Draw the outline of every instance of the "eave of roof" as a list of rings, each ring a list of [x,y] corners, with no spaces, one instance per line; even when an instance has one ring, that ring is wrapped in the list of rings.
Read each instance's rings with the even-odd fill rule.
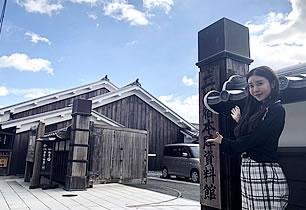
[[[275,71],[278,76],[285,76],[298,75],[302,73],[305,73],[306,71],[306,63],[303,63],[299,64],[283,68],[279,69]]]
[[[188,136],[192,138],[196,138],[194,139],[198,138],[199,134],[199,131],[191,131],[187,129],[181,129],[180,132],[186,136]]]
[[[291,76],[281,76],[279,77],[280,85],[280,90],[290,89],[290,88],[294,89],[301,88],[305,88],[306,86],[306,75],[304,74],[297,74],[299,75]]]
[[[4,129],[12,127],[16,127],[16,133],[20,133],[29,130],[32,126],[36,125],[40,122],[44,122],[46,124],[44,125],[49,125],[69,120],[73,119],[72,118],[71,114],[72,110],[72,107],[68,107],[61,109],[43,113],[13,120],[2,122],[0,123],[1,129]],[[95,111],[92,111],[91,121],[93,121],[96,123],[100,123],[117,127],[124,127],[124,126],[105,116]]]
[[[68,125],[70,126],[60,129],[44,134],[45,135],[41,137],[40,140],[50,139],[54,140],[58,139],[65,140],[70,139],[71,125]]]
[[[0,109],[0,115],[4,115],[4,113],[9,111],[11,113],[17,113],[37,107],[52,103],[58,101],[62,100],[75,96],[99,89],[104,88],[108,89],[110,91],[114,91],[120,89],[117,87],[108,80],[103,79],[96,82],[88,84],[74,88],[62,91],[45,96],[19,103],[1,108]]]

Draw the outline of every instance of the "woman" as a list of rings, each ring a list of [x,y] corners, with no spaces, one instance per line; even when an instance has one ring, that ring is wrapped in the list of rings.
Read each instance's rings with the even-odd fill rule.
[[[246,101],[246,104],[241,116],[239,107],[232,108],[232,117],[238,123],[235,128],[234,133],[237,138],[236,140],[225,138],[216,131],[217,138],[213,139],[208,139],[206,142],[219,143],[222,151],[229,154],[241,154],[242,158],[240,180],[241,178],[242,209],[256,210],[265,209],[285,209],[288,203],[289,191],[286,179],[278,163],[278,158],[277,151],[279,139],[284,127],[285,119],[285,111],[279,100],[279,81],[273,70],[265,66],[261,66],[250,71],[247,75],[248,88],[249,94]]]

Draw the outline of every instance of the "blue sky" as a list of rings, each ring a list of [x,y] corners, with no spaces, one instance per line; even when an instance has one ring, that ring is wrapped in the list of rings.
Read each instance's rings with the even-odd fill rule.
[[[0,40],[0,107],[6,106],[55,92],[75,87],[100,80],[107,74],[113,84],[119,87],[123,87],[139,78],[143,88],[162,101],[176,112],[192,122],[198,122],[198,68],[194,65],[197,61],[197,32],[223,17],[227,18],[247,26],[250,30],[251,58],[255,60],[250,68],[260,65],[268,65],[275,69],[301,63],[306,61],[306,2],[302,0],[199,0],[65,0],[8,0]],[[1,11],[4,0],[0,0]]]

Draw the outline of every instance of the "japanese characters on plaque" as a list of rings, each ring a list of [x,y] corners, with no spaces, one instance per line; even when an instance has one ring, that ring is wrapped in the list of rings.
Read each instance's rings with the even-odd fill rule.
[[[205,107],[203,99],[206,93],[212,90],[216,90],[219,84],[216,83],[218,76],[218,72],[219,68],[215,67],[212,67],[200,72],[200,135],[201,157],[201,176],[202,178],[200,188],[201,186],[201,204],[207,206],[221,209],[220,174],[220,166],[218,146],[214,143],[209,143],[205,140],[215,137],[215,133],[218,129],[218,116],[214,114]]]
[[[41,171],[44,172],[50,172],[52,156],[52,143],[48,143],[44,142],[41,144],[43,145],[42,148],[42,156]]]
[[[34,158],[35,144],[37,132],[37,126],[32,126],[30,129],[30,133],[28,145],[27,152],[26,161],[30,162],[34,162]]]

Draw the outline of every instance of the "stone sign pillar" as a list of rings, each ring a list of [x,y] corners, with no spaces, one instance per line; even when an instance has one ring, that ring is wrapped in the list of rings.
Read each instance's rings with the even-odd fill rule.
[[[235,209],[234,206],[240,205],[240,193],[238,196],[236,191],[240,192],[240,186],[233,186],[231,178],[231,160],[226,156],[225,158],[219,151],[219,145],[211,143],[206,143],[207,139],[215,137],[215,131],[219,131],[223,135],[228,136],[228,121],[226,116],[220,116],[209,111],[204,104],[204,97],[206,93],[212,90],[216,90],[220,91],[224,82],[230,76],[234,74],[245,75],[249,68],[249,64],[253,61],[250,59],[249,42],[249,35],[248,28],[223,17],[218,21],[198,32],[198,62],[196,65],[200,68],[199,77],[199,126],[200,134],[199,138],[200,146],[200,195],[201,209],[209,210],[212,209]]]
[[[89,100],[82,99],[78,99],[74,101],[72,111],[72,119],[69,154],[68,157],[67,172],[65,180],[65,190],[86,190],[87,186],[87,178],[86,178],[88,158],[89,136],[89,131],[92,102]]]

